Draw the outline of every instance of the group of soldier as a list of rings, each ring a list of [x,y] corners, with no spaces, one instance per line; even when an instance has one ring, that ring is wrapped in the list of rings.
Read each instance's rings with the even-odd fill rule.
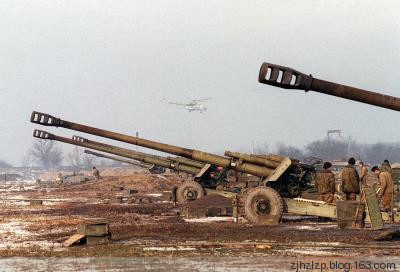
[[[350,158],[347,165],[343,169],[341,175],[341,190],[345,196],[345,200],[356,200],[358,195],[362,192],[362,189],[368,187],[367,183],[368,167],[362,162],[360,162],[361,169],[360,170],[360,175],[355,168],[355,164],[356,162],[354,158]],[[391,208],[394,187],[392,177],[392,170],[389,161],[385,160],[380,167],[374,165],[371,169],[371,172],[377,176],[378,180],[378,187],[376,192],[378,197],[380,200],[380,205],[383,211],[389,211]],[[326,161],[323,165],[323,170],[317,173],[316,182],[316,187],[321,200],[328,203],[332,203],[334,201],[334,197],[336,190],[335,176],[331,170],[332,164]]]

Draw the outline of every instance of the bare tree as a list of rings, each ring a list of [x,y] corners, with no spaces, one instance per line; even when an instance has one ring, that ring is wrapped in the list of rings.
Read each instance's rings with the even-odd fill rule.
[[[380,162],[381,162],[385,159],[387,159],[391,162],[399,162],[400,160],[400,144],[398,143],[391,143],[393,144],[388,143],[387,145],[386,152],[386,157],[381,158]]]
[[[365,157],[365,145],[360,144],[350,137],[347,139],[348,143],[348,157],[353,157],[356,159],[360,160],[367,161]]]
[[[108,164],[107,160],[103,159],[101,159],[99,163],[99,165],[104,166],[109,166],[109,162]]]
[[[276,154],[286,157],[294,158],[297,159],[301,160],[304,156],[304,152],[300,149],[296,147],[288,145],[283,144],[285,143],[279,142],[277,144],[276,150]]]
[[[12,167],[12,165],[8,163],[4,160],[0,159],[0,168],[7,168]]]
[[[68,160],[70,165],[72,166],[75,171],[80,171],[80,170],[82,166],[82,158],[81,160],[82,153],[79,149],[79,148],[75,146],[67,155]]]
[[[96,157],[93,156],[88,154],[84,153],[82,158],[82,162],[83,166],[87,169],[90,169],[95,163],[96,165]]]
[[[30,156],[30,152],[26,154],[21,158],[21,165],[24,167],[32,167],[33,164],[33,160],[31,154]]]
[[[82,169],[89,169],[95,164],[96,160],[94,156],[84,153],[81,148],[75,147],[68,154],[68,160],[70,164],[74,169],[75,171],[79,171]]]
[[[33,160],[39,165],[45,169],[49,169],[56,168],[60,166],[63,159],[62,151],[56,145],[53,141],[46,140],[40,139],[36,139],[33,143],[31,150],[29,151],[29,155],[31,155]]]
[[[343,159],[347,158],[348,154],[348,149],[349,145],[348,141],[342,140],[331,140],[327,139],[321,140],[317,140],[310,143],[306,145],[305,149],[307,153],[307,156],[313,156],[318,157],[324,160]]]
[[[124,164],[123,163],[119,161],[111,160],[110,163],[111,166],[114,167],[120,167]]]
[[[268,145],[269,144],[265,143],[261,145],[256,145],[254,149],[255,154],[267,154],[269,149]]]
[[[372,164],[380,164],[383,160],[387,159],[391,162],[400,162],[400,143],[384,143],[364,144],[360,144],[350,137],[342,139],[330,139],[326,138],[321,140],[316,140],[309,143],[303,148],[299,148],[294,146],[288,145],[282,142],[278,142],[273,149],[275,153],[284,156],[288,156],[297,159],[303,159],[306,157],[316,157],[325,160],[347,160],[350,156]],[[256,154],[266,154],[270,150],[268,145],[266,143],[256,146]]]
[[[376,144],[366,145],[364,147],[364,155],[366,159],[365,160],[371,163],[375,164],[379,164],[383,162],[383,160],[387,159],[391,162],[396,162],[400,161],[400,144],[398,143],[390,144],[392,143],[374,143]]]

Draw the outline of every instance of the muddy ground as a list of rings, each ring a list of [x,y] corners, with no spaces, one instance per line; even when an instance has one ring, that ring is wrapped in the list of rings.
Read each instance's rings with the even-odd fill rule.
[[[338,229],[335,222],[312,217],[285,215],[281,224],[274,226],[252,226],[241,217],[238,224],[228,217],[186,220],[180,216],[180,207],[169,202],[164,192],[183,180],[173,174],[155,175],[140,173],[131,173],[127,176],[108,176],[97,182],[91,181],[84,183],[49,185],[38,185],[33,183],[11,182],[0,184],[0,246],[1,266],[9,267],[9,260],[30,257],[37,261],[54,257],[85,261],[95,257],[100,259],[129,257],[139,260],[143,257],[147,260],[161,260],[168,263],[169,258],[174,258],[175,263],[188,258],[193,261],[197,258],[208,258],[210,262],[223,258],[221,271],[233,269],[230,259],[241,260],[236,267],[253,267],[256,271],[261,262],[250,261],[254,258],[272,259],[276,262],[269,262],[269,268],[278,270],[284,266],[290,271],[287,262],[278,262],[279,258],[289,260],[293,257],[329,259],[336,258],[371,258],[400,257],[400,241],[386,241],[378,242],[373,239],[381,232],[368,229],[348,230]],[[110,224],[111,240],[109,244],[96,246],[78,245],[64,247],[62,242],[75,233],[78,224],[89,219],[102,219]],[[111,201],[116,196],[124,196],[128,203],[116,204]],[[44,199],[43,205],[33,206],[29,204],[28,199]],[[135,199],[145,197],[153,203],[138,203]],[[138,193],[130,194],[128,189],[137,190]],[[200,267],[195,271],[201,271],[205,267]],[[43,261],[45,266],[50,261]],[[181,266],[186,262],[182,261]]]

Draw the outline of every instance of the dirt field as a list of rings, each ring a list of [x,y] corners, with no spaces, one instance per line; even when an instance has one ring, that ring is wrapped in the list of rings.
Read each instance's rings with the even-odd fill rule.
[[[73,259],[77,266],[82,265],[81,271],[113,267],[119,270],[129,259],[132,270],[138,263],[158,267],[173,267],[188,271],[230,271],[234,270],[241,271],[262,271],[267,268],[272,271],[293,271],[289,266],[289,260],[300,258],[312,260],[352,259],[361,260],[373,258],[380,260],[390,256],[400,266],[400,241],[375,242],[374,237],[381,232],[374,232],[368,229],[358,230],[342,230],[337,228],[336,222],[323,220],[312,217],[285,215],[281,224],[274,226],[252,226],[242,218],[235,224],[230,217],[185,220],[180,215],[180,206],[175,206],[163,196],[163,192],[180,183],[180,179],[172,174],[156,175],[142,173],[130,174],[125,176],[108,176],[98,182],[90,182],[75,184],[63,184],[51,186],[41,186],[31,183],[6,183],[1,185],[0,220],[0,266],[5,267],[3,271],[22,270],[27,262],[25,258],[29,257],[28,263],[34,260],[39,270],[49,265],[58,271],[58,264],[63,263],[66,270]],[[63,247],[62,242],[75,233],[78,224],[89,219],[102,219],[110,224],[111,240],[109,244],[96,246],[78,245],[70,247]],[[109,202],[116,196],[126,196],[129,203],[115,204]],[[33,206],[29,204],[28,199],[44,199],[42,206]],[[152,203],[139,203],[134,200],[140,197],[147,197]],[[137,194],[128,194],[128,189],[137,190]],[[35,266],[28,266],[36,272]],[[94,257],[99,263],[93,263]]]

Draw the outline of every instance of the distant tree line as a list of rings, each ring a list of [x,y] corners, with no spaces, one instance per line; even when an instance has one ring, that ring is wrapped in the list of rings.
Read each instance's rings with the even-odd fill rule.
[[[256,153],[273,153],[298,159],[303,160],[308,157],[316,157],[324,160],[346,160],[351,157],[373,164],[380,164],[383,160],[388,159],[391,163],[396,162],[400,162],[400,143],[385,143],[363,144],[358,143],[351,138],[343,139],[331,139],[325,138],[325,139],[313,141],[301,148],[280,142],[270,148],[268,145],[264,144],[255,149]]]
[[[259,154],[272,153],[297,159],[302,160],[309,157],[315,157],[324,160],[346,160],[351,157],[373,164],[380,164],[383,160],[387,159],[391,162],[400,162],[400,143],[385,143],[363,144],[358,143],[351,138],[341,139],[330,139],[326,138],[321,140],[314,140],[301,148],[281,142],[271,146],[265,143],[255,148],[255,153]],[[22,166],[39,166],[45,169],[58,169],[63,163],[73,167],[78,170],[90,168],[93,164],[104,165],[120,166],[122,163],[109,160],[99,160],[90,155],[83,153],[82,149],[75,147],[65,156],[55,142],[46,140],[39,139],[34,141],[31,148],[22,160]],[[0,159],[0,167],[10,167],[11,165]]]
[[[62,151],[58,146],[56,142],[42,139],[35,139],[31,147],[21,161],[22,166],[28,167],[37,166],[49,170],[58,170],[63,165],[71,166],[75,171],[79,171],[83,169],[90,169],[95,163],[103,166],[109,165],[114,166],[119,166],[123,163],[106,159],[105,160],[99,159],[91,155],[84,153],[82,148],[76,147],[78,146],[73,147],[71,151],[64,155]],[[0,159],[0,167],[7,167],[1,165],[10,165]]]
[[[61,150],[54,141],[45,140],[41,139],[36,139],[32,144],[31,148],[27,152],[21,161],[23,167],[27,167],[38,166],[44,169],[57,169],[61,164],[63,160],[63,155]]]
[[[13,166],[5,161],[6,160],[0,159],[0,160],[0,168],[8,168]]]

